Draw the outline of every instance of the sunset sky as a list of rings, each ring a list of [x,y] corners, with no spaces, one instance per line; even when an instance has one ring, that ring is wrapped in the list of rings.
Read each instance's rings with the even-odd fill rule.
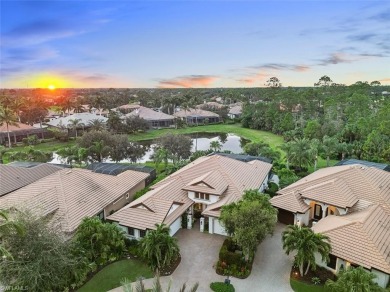
[[[390,84],[390,1],[384,1],[175,1],[65,1],[1,1],[1,33],[0,88],[65,87],[253,87],[264,86],[265,81],[273,76],[278,77],[284,86],[312,86],[322,75],[328,75],[337,83],[349,84],[359,81],[379,80],[383,84]]]

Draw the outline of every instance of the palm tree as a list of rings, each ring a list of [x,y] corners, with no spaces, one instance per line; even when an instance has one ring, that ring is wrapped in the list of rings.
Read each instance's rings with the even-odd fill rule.
[[[367,292],[376,292],[384,291],[378,284],[373,281],[376,277],[373,273],[367,272],[361,267],[356,268],[351,268],[345,271],[342,271],[339,273],[337,281],[327,280],[325,285],[328,290],[338,292],[348,292],[352,291]]]
[[[78,135],[77,134],[77,129],[85,124],[81,123],[81,119],[70,119],[68,124],[68,128],[71,128],[75,133],[76,139]]]
[[[314,158],[314,171],[316,171],[317,167],[318,160],[318,156],[321,149],[321,144],[319,140],[315,138],[310,141],[310,150],[312,158]]]
[[[95,119],[91,120],[88,124],[88,128],[89,126],[91,130],[99,131],[103,131],[105,128],[106,127],[104,122],[100,119]]]
[[[330,156],[335,153],[337,149],[338,141],[335,137],[324,136],[323,139],[322,144],[322,148],[327,160],[327,167],[329,167]]]
[[[220,151],[222,147],[222,145],[218,142],[220,141],[211,141],[210,144],[210,149],[211,149],[215,152]]]
[[[9,126],[18,126],[17,122],[16,124],[17,118],[14,112],[11,108],[7,107],[3,108],[0,108],[0,126],[4,124],[5,122],[8,136],[8,147],[11,148],[11,141],[9,129]]]
[[[300,170],[301,170],[303,166],[307,166],[311,165],[312,161],[312,154],[310,146],[310,141],[306,138],[302,138],[304,139],[297,139],[292,142],[293,147],[290,159],[292,164],[298,166]]]
[[[156,148],[153,157],[153,159],[156,167],[157,169],[159,165],[163,160],[164,164],[164,168],[166,169],[168,165],[169,155],[169,154],[168,150],[164,147],[159,147],[157,150]]]
[[[107,146],[103,140],[99,141],[97,141],[93,142],[93,145],[89,147],[89,151],[95,154],[96,158],[98,162],[102,162],[105,157],[107,157],[111,149],[111,147]]]
[[[290,160],[293,152],[293,147],[294,145],[292,141],[288,141],[290,142],[286,142],[280,146],[280,149],[284,151],[286,155],[286,168],[289,169]]]
[[[168,225],[162,224],[155,224],[157,230],[152,230],[148,232],[146,236],[141,240],[140,244],[143,255],[147,260],[151,268],[158,274],[160,270],[168,265],[173,261],[179,256],[179,247],[177,243],[177,239],[169,235],[170,229]]]
[[[57,154],[63,158],[65,158],[67,163],[72,167],[73,161],[78,161],[79,147],[77,146],[72,146],[70,147],[66,147],[62,148],[57,151]]]
[[[0,210],[0,239],[4,233],[15,231],[19,233],[19,234],[23,234],[24,232],[22,226],[18,224],[18,223],[11,220],[10,220],[9,216],[7,212],[3,210]],[[12,258],[12,255],[2,246],[0,241],[0,255],[8,257],[8,256]]]
[[[296,251],[297,253],[295,257],[295,264],[298,265],[301,276],[306,275],[310,268],[314,271],[316,267],[315,258],[315,254],[318,253],[321,255],[323,261],[329,261],[329,255],[331,248],[328,237],[322,234],[318,233],[314,233],[313,230],[307,227],[302,227],[295,225],[289,225],[282,235],[283,248],[288,256],[291,251]],[[305,272],[304,271],[304,266],[307,265]]]

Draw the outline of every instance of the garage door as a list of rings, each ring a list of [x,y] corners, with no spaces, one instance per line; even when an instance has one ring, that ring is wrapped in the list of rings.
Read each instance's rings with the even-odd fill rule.
[[[227,234],[224,228],[220,223],[218,219],[219,218],[216,218],[212,221],[214,221],[214,226],[213,233],[227,236]]]
[[[181,227],[181,221],[182,217],[180,215],[179,218],[176,219],[170,226],[170,235],[173,236]]]
[[[287,211],[283,209],[278,209],[278,220],[280,223],[287,224],[294,224],[294,213]]]

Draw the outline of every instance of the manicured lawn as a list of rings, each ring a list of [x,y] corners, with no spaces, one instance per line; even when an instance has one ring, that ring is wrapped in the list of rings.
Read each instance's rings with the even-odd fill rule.
[[[244,128],[239,124],[218,124],[214,125],[210,125],[193,127],[188,127],[180,129],[164,129],[148,131],[149,132],[130,135],[129,138],[132,141],[150,140],[155,139],[162,136],[167,133],[190,134],[199,132],[214,133],[227,133],[236,134],[236,135],[252,141],[253,142],[263,141],[267,143],[271,146],[275,148],[283,143],[283,137],[274,134],[269,132],[251,129]]]
[[[106,267],[99,272],[88,282],[77,291],[80,292],[105,292],[115,288],[121,286],[121,282],[125,277],[131,281],[136,281],[138,277],[151,278],[155,277],[150,269],[143,263],[137,260],[121,260],[110,265]]]
[[[290,284],[292,288],[295,292],[323,292],[327,290],[323,287],[325,286],[317,285],[311,285],[298,281],[294,279],[290,279]]]

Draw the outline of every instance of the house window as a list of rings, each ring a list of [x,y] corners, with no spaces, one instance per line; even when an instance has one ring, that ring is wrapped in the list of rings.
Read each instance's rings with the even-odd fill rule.
[[[146,230],[140,230],[139,233],[141,238],[145,237],[146,233]]]
[[[126,193],[126,199],[129,199],[130,194],[128,193]]]
[[[195,198],[203,200],[209,200],[209,194],[199,193],[195,193]]]
[[[330,259],[328,263],[327,264],[328,267],[334,269],[336,269],[336,265],[337,257],[331,254],[329,254],[329,259]]]
[[[134,228],[132,228],[128,227],[128,234],[134,236],[135,235],[135,231]]]
[[[322,218],[322,206],[317,204],[315,204],[314,209],[314,219],[318,220]]]

